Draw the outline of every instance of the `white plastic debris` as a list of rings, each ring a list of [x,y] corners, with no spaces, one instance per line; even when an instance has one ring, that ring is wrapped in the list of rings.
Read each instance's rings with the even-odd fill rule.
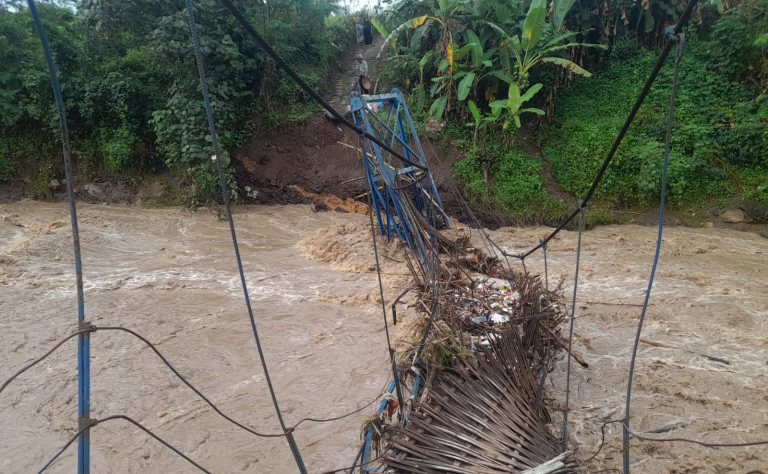
[[[504,323],[509,321],[509,315],[498,312],[492,315],[490,319],[493,323],[498,324]]]

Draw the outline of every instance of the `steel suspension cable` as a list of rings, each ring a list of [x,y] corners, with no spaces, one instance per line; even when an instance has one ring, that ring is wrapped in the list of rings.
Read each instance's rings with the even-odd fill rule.
[[[544,386],[546,381],[546,377],[549,371],[550,359],[554,359],[554,354],[550,358],[544,359],[544,363],[541,369],[541,373],[537,387],[535,397],[532,403],[532,407],[534,412],[538,411],[538,408],[542,398]]]
[[[541,247],[543,251],[544,264],[545,282],[545,288],[548,292],[548,273],[547,252],[547,244],[542,241],[541,242],[542,246]]]
[[[506,262],[509,280],[512,276],[512,270],[509,262],[508,255],[501,247],[492,240],[474,213],[469,205],[463,197],[451,173],[439,159],[435,159],[439,166],[443,171],[443,175],[451,191],[459,203],[460,207],[464,208],[480,234],[483,243],[489,256],[496,255],[498,251]],[[434,147],[428,137],[425,138],[430,148],[433,156],[437,156]]]
[[[669,45],[676,41],[677,49],[674,66],[673,80],[668,114],[664,156],[663,160],[660,196],[659,218],[656,247],[648,283],[633,345],[628,377],[624,416],[623,439],[623,472],[626,474],[630,473],[630,409],[632,385],[637,352],[644,321],[648,307],[661,250],[665,213],[666,194],[668,178],[668,169],[671,147],[671,140],[675,108],[680,63],[684,50],[684,32],[669,32],[670,36]]]
[[[584,223],[584,215],[586,210],[584,201],[579,201],[579,211],[578,237],[576,255],[576,266],[572,299],[572,308],[569,326],[568,351],[566,366],[566,396],[562,432],[562,438],[563,452],[567,451],[568,447],[568,417],[569,407],[570,385],[571,361],[573,334],[579,273],[583,225]]]
[[[80,241],[70,151],[70,142],[66,117],[66,111],[56,68],[48,40],[37,10],[35,0],[28,0],[28,5],[40,39],[48,68],[58,114],[62,145],[64,168],[74,253],[77,302],[77,313],[78,328],[84,329],[86,324],[85,314],[82,263]],[[78,331],[77,363],[78,385],[77,395],[78,399],[78,424],[88,419],[90,412],[90,341],[88,331]],[[87,474],[90,470],[89,462],[90,454],[90,431],[87,427],[78,434],[78,474]]]
[[[244,270],[237,240],[236,231],[230,203],[224,163],[217,157],[221,154],[221,150],[217,135],[201,51],[199,35],[195,21],[192,0],[187,0],[188,20],[188,25],[192,38],[194,51],[203,98],[204,106],[214,152],[212,159],[216,162],[220,190],[225,207],[229,226],[246,307],[261,363],[272,401],[280,426],[285,435],[299,472],[303,474],[307,472],[291,430],[287,429],[281,412],[275,391],[268,369],[264,353],[259,336],[252,308]]]
[[[391,341],[386,310],[386,305],[384,295],[377,241],[375,233],[375,227],[372,216],[373,210],[372,197],[369,197],[369,219],[375,259],[382,311],[388,352],[391,366],[392,374],[395,385],[398,402],[398,406],[401,419],[403,419],[404,400],[402,390],[398,376],[395,358],[395,352],[392,346]]]

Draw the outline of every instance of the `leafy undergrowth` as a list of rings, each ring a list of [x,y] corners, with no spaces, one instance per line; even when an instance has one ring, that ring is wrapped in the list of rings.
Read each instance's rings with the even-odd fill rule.
[[[493,144],[485,147],[481,150],[473,150],[466,154],[465,158],[457,163],[454,172],[464,187],[474,204],[491,209],[501,209],[520,224],[539,223],[553,223],[564,217],[569,210],[569,206],[549,196],[542,181],[540,164],[537,158],[527,155],[516,149],[505,150],[501,145]],[[493,161],[493,176],[486,185],[484,181],[482,167],[480,163],[481,159]]]
[[[702,200],[739,196],[765,203],[768,180],[768,101],[755,99],[743,84],[731,80],[710,61],[712,44],[691,38],[681,69],[669,170],[669,203],[674,206],[686,206]],[[566,91],[557,103],[552,127],[541,136],[542,153],[552,165],[554,176],[561,188],[572,194],[581,195],[586,191],[627,114],[657,56],[628,41],[616,47],[606,70],[590,81],[580,81]],[[598,189],[597,196],[612,205],[624,208],[649,206],[658,201],[666,122],[672,76],[671,62],[664,68]]]

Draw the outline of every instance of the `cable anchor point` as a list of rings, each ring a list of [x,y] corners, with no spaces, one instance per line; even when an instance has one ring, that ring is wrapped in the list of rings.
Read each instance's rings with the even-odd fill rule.
[[[78,418],[78,431],[83,431],[86,429],[91,428],[98,424],[99,421],[97,419],[86,416],[82,416]]]
[[[82,320],[84,321],[78,321],[78,332],[84,331],[91,332],[95,332],[98,328],[89,321]]]

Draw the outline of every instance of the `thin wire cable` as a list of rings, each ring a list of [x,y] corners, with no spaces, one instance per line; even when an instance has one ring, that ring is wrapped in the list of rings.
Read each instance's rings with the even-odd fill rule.
[[[600,429],[601,433],[601,441],[599,446],[595,453],[588,458],[581,462],[585,465],[592,460],[597,457],[597,456],[601,451],[604,446],[605,442],[605,430],[606,426],[613,423],[622,422],[622,419],[616,419],[614,420],[610,420],[603,423]]]
[[[342,468],[335,469],[333,470],[323,471],[319,474],[335,474],[344,471],[350,471],[358,467],[362,468],[363,467],[371,464],[383,458],[392,448],[392,444],[390,444],[390,447],[386,448],[380,455],[364,463],[357,463],[353,465]]]
[[[671,142],[680,62],[684,51],[684,33],[678,33],[673,36],[677,43],[677,51],[674,66],[673,80],[668,114],[660,196],[659,218],[656,247],[648,283],[634,341],[630,363],[627,385],[624,418],[623,443],[623,473],[628,474],[630,470],[630,442],[629,438],[630,412],[632,385],[637,352],[640,338],[652,290],[655,275],[660,255],[662,242],[665,213],[666,194],[668,178],[668,169],[671,147]],[[674,43],[670,37],[669,45]]]
[[[427,171],[423,165],[410,160],[379,139],[353,124],[337,111],[303,80],[254,28],[241,12],[234,6],[230,0],[221,0],[221,2],[237,20],[243,28],[268,55],[273,59],[275,63],[289,75],[299,87],[303,89],[306,93],[327,111],[337,120],[345,126],[359,134],[363,134],[367,138],[375,143],[409,166],[413,166],[424,171]]]
[[[8,385],[25,372],[33,367],[56,351],[59,347],[69,340],[84,333],[93,331],[93,329],[87,329],[79,331],[70,334],[62,339],[53,347],[41,356],[28,363],[6,380],[0,387],[0,394],[6,389]]]
[[[391,441],[387,447],[376,457],[364,463],[356,463],[356,460],[354,465],[321,472],[318,474],[335,474],[339,472],[346,471],[350,471],[357,467],[361,467],[369,465],[381,459],[387,455],[390,451],[394,449],[394,445],[405,436],[405,431],[400,431],[397,435],[395,439]]]
[[[85,430],[95,426],[97,420],[91,420],[91,422],[80,428],[53,457],[49,459],[49,460],[43,467],[38,470],[38,474],[42,473],[56,461],[60,456]]]
[[[699,445],[710,448],[737,447],[748,447],[768,444],[768,440],[751,442],[737,443],[708,443],[686,438],[652,438],[646,437],[630,432],[630,434],[641,441],[658,442],[685,442]],[[589,457],[580,462],[585,465],[597,457],[601,451],[605,444],[605,429],[607,425],[614,423],[621,423],[624,427],[623,419],[615,419],[604,422],[600,427],[601,435],[601,441],[596,451]],[[620,468],[615,471],[621,472]]]
[[[326,418],[319,419],[317,418],[304,418],[300,420],[291,427],[291,430],[295,430],[302,423],[306,421],[311,422],[321,423],[337,421],[352,415],[360,412],[369,407],[378,401],[384,394],[387,390],[388,384],[389,386],[389,381],[386,381],[384,386],[376,397],[366,404],[350,412],[337,416]]]
[[[112,415],[104,418],[91,420],[91,423],[80,429],[37,473],[40,474],[53,464],[59,457],[84,431],[104,422],[120,419],[127,421],[143,431],[150,436],[168,448],[191,464],[199,470],[207,474],[212,474],[212,473],[190,458],[178,449],[150,430],[137,421],[125,415]]]
[[[364,452],[365,446],[361,445],[360,449],[359,449],[351,467],[347,469],[341,469],[344,470],[348,474],[352,474],[354,473],[354,469],[356,468],[358,464],[358,460],[360,460],[363,455],[363,450]]]
[[[578,238],[576,256],[576,266],[574,282],[574,286],[572,300],[572,310],[569,327],[568,354],[572,354],[572,346],[574,322],[577,296],[581,246],[583,226],[584,221],[585,205],[581,200],[578,205],[580,210],[579,217],[579,223]],[[566,395],[562,434],[563,453],[568,450],[568,419],[569,405],[570,385],[571,357],[567,355],[566,370]]]
[[[195,21],[192,0],[187,0],[188,20],[188,25],[192,38],[207,121],[210,132],[213,149],[215,154],[213,158],[216,162],[221,193],[225,206],[228,220],[245,302],[262,367],[276,414],[282,431],[284,432],[298,469],[303,474],[307,472],[297,445],[291,431],[286,427],[268,369],[255,321],[251,304],[241,257],[238,245],[234,221],[231,210],[228,188],[225,176],[224,162],[217,158],[221,152],[215,125],[212,108],[210,101],[207,81],[201,52],[199,35]]]
[[[644,101],[649,93],[674,44],[671,40],[665,46],[651,72],[613,144],[596,175],[587,193],[582,199],[585,205],[589,203],[623,140]],[[579,214],[579,209],[575,209],[566,219],[541,242],[523,254],[518,255],[506,254],[515,257],[527,257],[541,247],[542,243],[547,243],[575,218]],[[673,29],[674,35],[680,34],[690,19],[698,0],[691,0]]]
[[[274,438],[286,436],[282,433],[276,433],[272,434],[259,432],[246,426],[230,417],[224,413],[208,398],[181,374],[166,358],[157,348],[154,344],[138,333],[128,328],[117,326],[96,327],[99,331],[103,330],[120,331],[130,334],[141,341],[153,351],[166,367],[170,369],[172,373],[188,387],[207,404],[219,415],[227,421],[244,430],[259,437]]]
[[[164,365],[170,369],[174,375],[186,385],[218,414],[227,421],[244,430],[257,436],[270,438],[286,436],[282,433],[267,434],[259,432],[242,424],[225,414],[209,399],[173,366],[154,344],[136,332],[127,328],[118,326],[92,326],[88,329],[79,331],[68,335],[59,341],[45,353],[27,364],[6,380],[0,387],[0,394],[18,377],[48,357],[66,342],[84,332],[95,332],[101,330],[126,332],[140,340],[154,352]],[[303,418],[289,428],[291,432],[304,422],[330,422],[339,420],[360,412],[369,407],[381,398],[386,391],[388,381],[374,399],[362,406],[350,412],[337,416],[322,419],[316,418]]]
[[[66,111],[56,68],[47,37],[38,13],[34,0],[28,0],[28,6],[39,36],[48,68],[58,114],[61,135],[65,177],[71,229],[73,242],[77,301],[77,319],[79,328],[85,321],[85,312],[81,250],[70,151],[70,142],[66,117]],[[90,353],[88,331],[78,333],[77,360],[78,387],[77,391],[78,403],[78,419],[88,419],[90,412]],[[86,427],[78,441],[78,473],[82,474],[89,471],[90,445],[90,438],[89,431]]]
[[[442,173],[451,191],[459,203],[460,207],[464,207],[471,220],[479,231],[482,240],[486,248],[488,255],[492,255],[496,256],[497,251],[504,259],[506,263],[508,272],[508,279],[511,279],[513,273],[511,267],[508,257],[509,255],[497,244],[491,238],[462,195],[454,179],[450,170],[447,170],[443,163],[438,158],[436,161],[442,170]],[[428,137],[425,138],[430,148],[433,156],[437,156],[434,147]]]
[[[750,442],[736,443],[711,443],[685,438],[652,438],[639,435],[629,430],[626,424],[623,424],[625,429],[634,437],[642,441],[657,442],[684,442],[698,445],[709,448],[726,448],[747,447],[763,445],[768,445],[768,440],[763,440]]]

